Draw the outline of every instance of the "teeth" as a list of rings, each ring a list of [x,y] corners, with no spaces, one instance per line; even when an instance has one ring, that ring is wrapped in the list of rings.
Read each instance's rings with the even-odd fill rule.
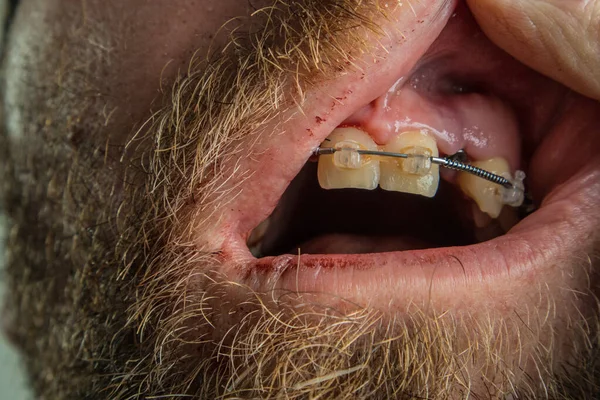
[[[459,186],[466,195],[475,201],[481,211],[487,214],[492,218],[497,219],[503,209],[502,187],[496,184],[467,173],[460,172],[457,179]],[[510,169],[507,161],[501,157],[497,157],[484,161],[477,161],[470,163],[474,166],[502,176],[510,177]]]
[[[318,180],[321,187],[325,189],[355,188],[373,190],[379,185],[384,190],[416,194],[431,198],[435,196],[439,185],[439,166],[431,162],[431,157],[440,157],[435,137],[426,130],[418,130],[402,132],[386,145],[379,148],[367,132],[354,128],[336,128],[322,145],[321,148],[337,148],[333,154],[324,154],[319,157],[318,168]],[[473,166],[504,177],[511,182],[512,187],[506,188],[471,174],[463,172],[459,173],[457,180],[459,186],[466,195],[474,200],[481,212],[494,219],[498,218],[505,204],[514,207],[520,207],[524,199],[524,185],[525,173],[517,170],[513,180],[507,161],[499,156],[485,161],[472,162]],[[390,157],[359,154],[355,150],[367,150],[409,154],[407,158]],[[490,223],[484,218],[479,218],[476,223],[482,227]]]
[[[351,149],[373,150],[377,150],[377,145],[370,136],[363,131],[355,128],[336,128],[328,138],[320,147],[325,148],[335,147],[349,150],[345,151],[343,150],[337,152],[332,155],[323,155],[319,157],[318,168],[318,178],[320,186],[325,189],[356,188],[372,190],[376,188],[379,182],[380,170],[379,161],[372,157],[368,156],[361,156],[351,151]]]
[[[381,163],[381,176],[380,185],[382,189],[421,195],[427,197],[432,197],[436,194],[439,183],[439,166],[431,163],[429,157],[438,157],[439,154],[436,142],[434,137],[422,131],[408,131],[400,134],[384,147],[382,151],[401,153],[414,154],[418,156],[411,159],[394,159],[390,158]],[[418,157],[419,155],[428,156],[423,158]]]

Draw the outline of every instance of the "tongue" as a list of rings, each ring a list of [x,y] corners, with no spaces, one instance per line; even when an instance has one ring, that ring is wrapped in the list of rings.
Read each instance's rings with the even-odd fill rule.
[[[357,254],[376,253],[411,250],[431,248],[430,244],[422,240],[416,238],[405,236],[384,236],[378,237],[347,234],[328,234],[310,240],[300,246],[300,248],[303,254]],[[295,253],[298,249],[293,249],[296,251],[290,251],[291,255]]]

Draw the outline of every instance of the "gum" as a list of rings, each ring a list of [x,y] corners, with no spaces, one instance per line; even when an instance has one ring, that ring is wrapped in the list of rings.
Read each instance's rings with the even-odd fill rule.
[[[397,134],[408,130],[425,129],[435,136],[440,153],[448,155],[456,153],[459,149],[464,149],[472,160],[483,160],[498,156],[506,159],[513,170],[519,169],[520,151],[521,153],[519,134],[516,119],[510,110],[498,99],[484,97],[476,94],[434,102],[429,101],[412,86],[406,85],[403,87],[389,92],[367,105],[344,121],[343,125],[355,126],[368,132],[378,145],[385,145]]]

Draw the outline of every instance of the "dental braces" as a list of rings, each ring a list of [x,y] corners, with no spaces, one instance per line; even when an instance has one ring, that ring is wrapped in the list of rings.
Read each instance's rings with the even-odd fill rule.
[[[403,160],[399,165],[405,173],[421,176],[428,174],[433,164],[447,168],[472,174],[500,186],[498,193],[500,201],[505,205],[513,207],[521,207],[525,199],[524,181],[525,175],[524,171],[516,170],[514,179],[510,176],[501,176],[466,163],[466,153],[462,150],[453,155],[446,157],[432,157],[430,150],[422,147],[416,146],[404,153],[360,149],[358,144],[353,142],[342,142],[333,147],[326,148],[320,147],[313,152],[315,157],[323,155],[333,155],[336,166],[348,169],[357,169],[363,165],[363,156],[389,157]]]

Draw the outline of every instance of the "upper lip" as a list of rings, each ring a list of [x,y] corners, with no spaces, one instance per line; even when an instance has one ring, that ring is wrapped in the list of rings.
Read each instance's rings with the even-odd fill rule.
[[[331,271],[343,265],[352,267],[354,283],[358,280],[366,287],[386,285],[390,290],[411,287],[404,292],[407,297],[414,291],[431,290],[432,286],[451,293],[457,285],[462,287],[512,277],[522,277],[534,274],[537,269],[549,264],[570,246],[568,240],[556,232],[569,231],[572,236],[582,235],[591,230],[589,192],[599,190],[597,166],[583,170],[577,181],[569,183],[554,191],[552,198],[546,199],[536,218],[524,220],[509,234],[489,242],[468,246],[442,249],[346,256],[302,256],[301,261],[292,256],[256,260],[249,253],[245,243],[246,235],[272,212],[284,190],[316,148],[331,131],[361,106],[372,100],[374,91],[381,94],[407,69],[396,51],[390,50],[396,43],[391,42],[385,57],[364,69],[343,76],[330,84],[331,92],[326,95],[317,90],[307,93],[303,113],[290,109],[274,124],[263,128],[264,133],[274,128],[278,131],[290,130],[295,133],[270,137],[267,145],[259,143],[250,151],[252,155],[241,160],[228,160],[236,169],[250,172],[244,177],[243,192],[227,204],[228,212],[220,216],[218,222],[199,235],[203,246],[220,252],[225,273],[241,280],[254,279],[252,284],[258,287],[271,286],[277,284],[271,279],[275,273],[280,285],[286,285],[285,269],[295,267],[312,270],[309,278],[299,281],[296,270],[295,288],[301,290],[328,290],[341,294],[349,288],[336,278],[338,287],[331,287]],[[444,21],[435,21],[425,31],[436,36]],[[456,4],[446,3],[440,13],[448,17]],[[293,156],[279,152],[285,148],[294,148]],[[377,266],[379,273],[360,272]],[[361,74],[369,79],[354,79]],[[393,274],[394,281],[385,278]],[[400,265],[403,272],[397,273]]]
[[[219,224],[205,232],[211,247],[221,248],[224,243],[214,238],[227,238],[225,242],[230,243],[231,233],[246,235],[272,212],[285,189],[322,141],[339,125],[357,110],[383,93],[402,75],[412,69],[410,53],[422,55],[429,45],[416,43],[405,46],[403,51],[392,51],[406,40],[404,33],[391,28],[388,35],[381,39],[373,52],[355,60],[357,67],[331,80],[321,82],[305,94],[300,108],[292,107],[282,112],[276,120],[262,127],[258,135],[269,135],[268,141],[252,141],[252,148],[245,148],[245,156],[241,160],[236,156],[224,161],[231,171],[245,171],[244,188],[234,200],[235,206],[230,202],[228,209],[239,211],[234,221],[221,214]],[[441,31],[456,5],[456,1],[448,1],[435,8],[423,3],[419,8],[421,21],[410,37],[432,42]],[[320,88],[320,84],[328,84],[327,94]],[[413,19],[412,15],[404,14],[408,21]],[[252,205],[252,210],[247,209],[241,205]],[[242,248],[238,248],[233,253],[238,254]],[[240,185],[236,180],[232,185]],[[281,134],[272,135],[273,131]],[[283,149],[287,150],[288,154],[284,154]],[[288,153],[293,149],[293,156]],[[226,230],[219,229],[226,226]]]

